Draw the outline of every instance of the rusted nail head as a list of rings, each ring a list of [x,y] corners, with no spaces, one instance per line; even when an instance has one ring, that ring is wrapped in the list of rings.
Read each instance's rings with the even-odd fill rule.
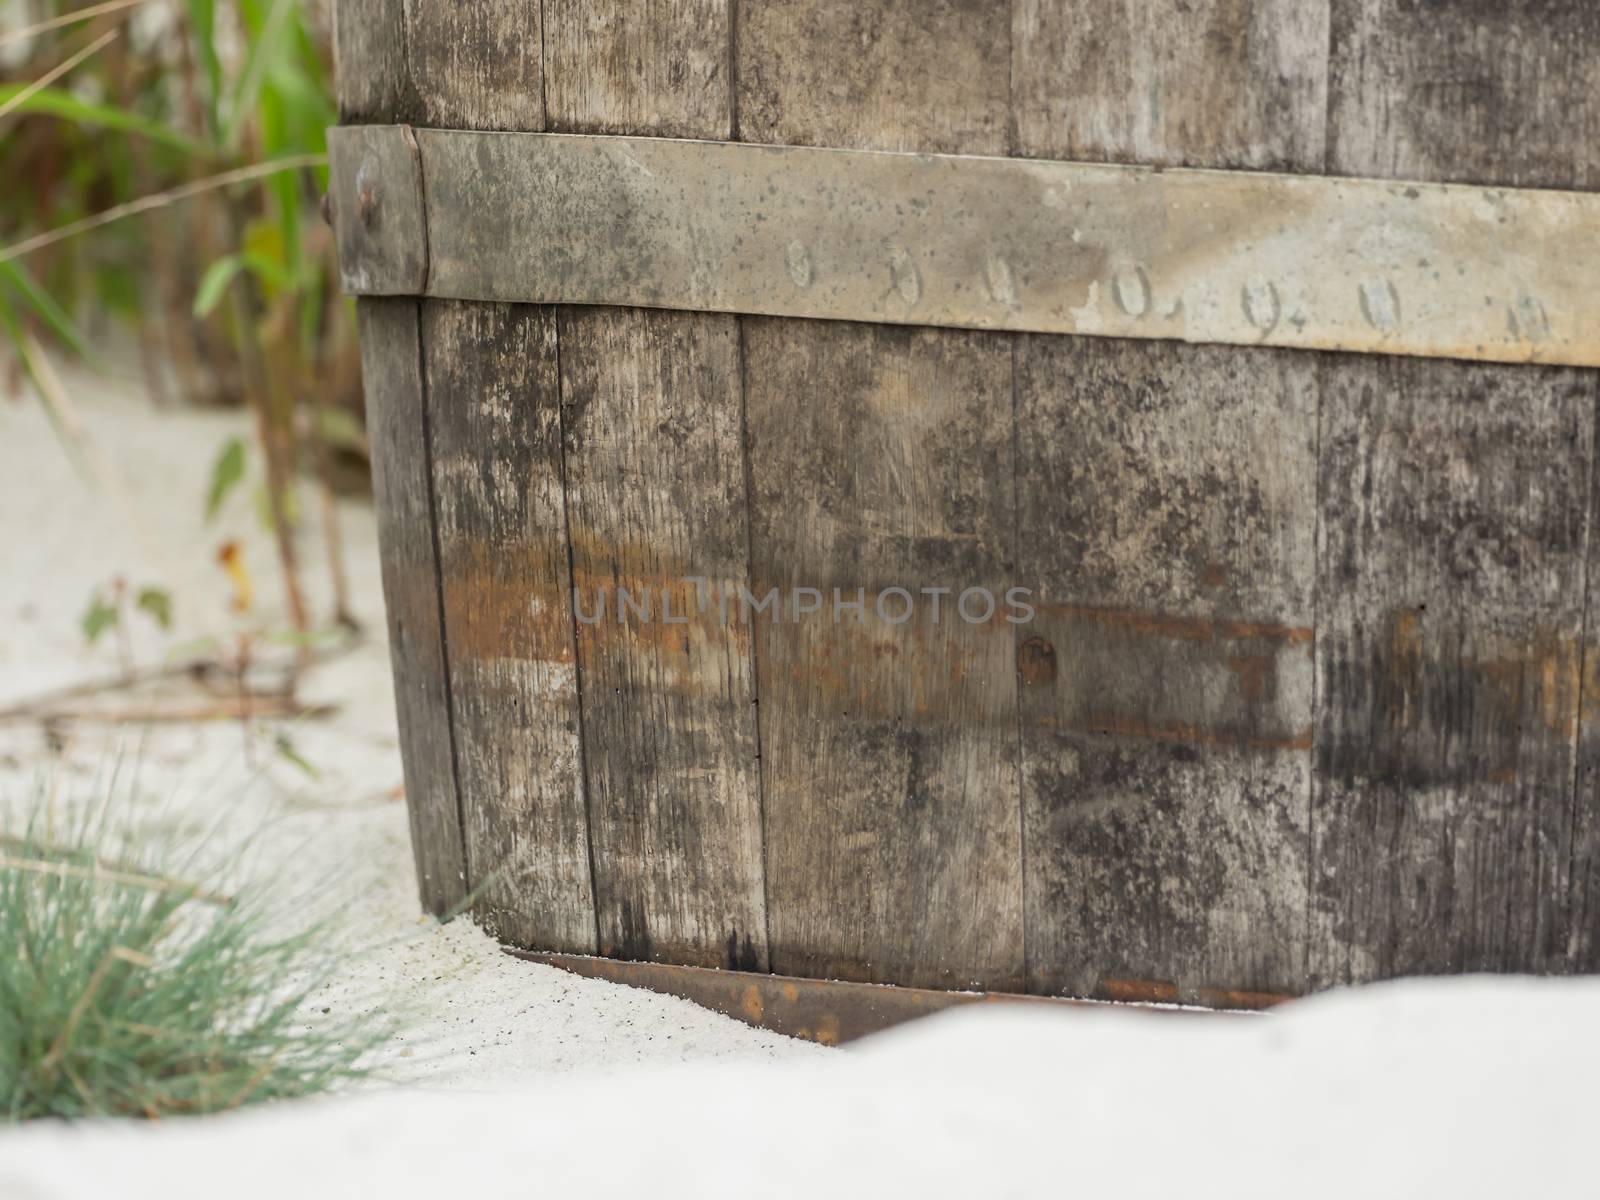
[[[365,181],[361,186],[358,194],[357,209],[358,215],[363,225],[370,226],[375,216],[377,205],[377,197],[373,184]]]

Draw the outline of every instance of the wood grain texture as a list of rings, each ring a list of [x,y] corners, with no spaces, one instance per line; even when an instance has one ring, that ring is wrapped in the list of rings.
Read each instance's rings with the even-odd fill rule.
[[[1324,158],[1329,0],[1180,0],[1015,0],[1012,47],[1015,152],[1030,157],[1204,167],[1320,172]]]
[[[1010,19],[1007,5],[970,0],[761,0],[740,5],[737,34],[739,135],[749,142],[956,153],[1005,154],[1008,145]]]
[[[539,131],[545,127],[543,93],[541,7],[539,0],[407,0],[405,42],[410,75],[418,97],[419,123],[433,127],[490,130]]]
[[[689,603],[697,588],[674,582],[683,575],[706,576],[708,588],[727,589],[744,581],[747,555],[736,318],[695,314],[567,308],[559,319],[574,579],[592,603],[601,587],[609,592],[611,620],[577,626],[600,952],[631,958],[764,969],[767,964],[753,669],[746,632],[704,618]],[[729,76],[729,6],[725,0],[602,1],[545,0],[546,92],[552,130],[725,139],[733,129]],[[618,587],[653,593],[652,623],[615,624]],[[664,623],[659,588],[669,584],[675,617],[694,616],[687,626]]]
[[[1334,173],[1513,186],[1591,189],[1600,186],[1600,159],[1593,150],[1600,137],[1600,8],[1590,0],[1451,0],[1445,3],[1419,3],[1414,0],[1332,0],[1328,170]]]
[[[423,314],[444,615],[462,811],[469,867],[481,920],[501,938],[519,945],[593,953],[596,933],[580,743],[580,718],[563,491],[555,320],[551,309],[428,301]]]
[[[1310,770],[1317,390],[1316,359],[1299,353],[1026,336],[1017,345],[1018,578],[1038,587],[1038,619],[1019,629],[1030,988],[1044,992],[1120,999],[1129,985],[1159,984],[1181,998],[1215,988],[1296,993],[1302,984]]]
[[[945,987],[1020,985],[1023,969],[1013,649],[1010,627],[1000,620],[977,627],[952,619],[948,596],[938,626],[925,596],[909,622],[832,620],[833,588],[846,600],[890,587],[986,587],[1002,595],[1009,584],[1012,469],[1009,344],[997,335],[746,318],[746,401],[751,460],[752,583],[757,596],[774,586],[817,588],[825,611],[786,623],[757,625],[772,961],[778,972]],[[740,135],[745,141],[980,154],[1006,152],[1010,18],[1006,6],[950,0],[861,4],[805,0],[740,5],[737,32]]]
[[[1325,492],[1318,738],[1312,975],[1317,984],[1396,973],[1470,969],[1563,970],[1594,961],[1593,925],[1600,885],[1592,849],[1597,798],[1588,748],[1598,741],[1582,712],[1593,703],[1594,625],[1582,612],[1591,574],[1594,374],[1336,359],[1325,364],[1322,470]],[[1336,172],[1488,185],[1594,187],[1600,111],[1600,10],[1576,0],[1412,4],[1389,0],[1333,0],[1328,167]],[[1574,741],[1587,749],[1574,765]]]
[[[729,72],[729,0],[544,0],[548,73],[548,112],[551,131],[646,134],[674,137],[729,138],[732,124]]]
[[[1207,987],[1296,992],[1303,983],[1310,774],[1317,386],[1314,358],[1287,353],[1026,337],[1018,346],[1019,578],[1039,584],[1045,603],[1019,644],[1030,988],[1107,997],[1156,983],[1158,995],[1196,995]],[[1191,166],[1320,171],[1326,118],[1327,3],[1088,3],[1083,0],[1019,0],[1014,7],[1013,100],[1016,152],[1025,156]]]
[[[410,299],[362,299],[357,306],[384,596],[411,835],[423,907],[437,915],[458,906],[468,892],[455,779],[427,444],[428,438],[417,301]]]
[[[420,119],[420,102],[410,76],[406,53],[405,0],[338,0],[332,5],[338,106],[341,123],[408,123]]]
[[[1579,725],[1577,743],[1578,760],[1572,799],[1572,863],[1568,883],[1568,941],[1565,968],[1571,972],[1600,973],[1600,644],[1600,598],[1596,594],[1595,564],[1595,534],[1600,518],[1600,461],[1591,456],[1591,498],[1588,537],[1584,633],[1581,650]]]
[[[746,394],[752,477],[752,592],[783,588],[783,618],[755,617],[762,717],[763,775],[773,969],[783,973],[943,987],[1015,988],[1022,974],[1021,888],[1012,635],[1002,619],[968,625],[954,609],[963,588],[984,586],[1002,598],[1010,580],[1012,476],[1009,345],[1001,335],[746,318]],[[913,619],[899,623],[904,601],[876,610],[878,592],[898,585],[916,600]],[[796,616],[793,602],[802,586],[819,590],[820,611]],[[865,591],[867,611],[834,610],[835,588],[846,602]],[[939,614],[921,588],[949,587]]]
[[[601,953],[612,957],[765,970],[767,957],[754,681],[748,626],[721,618],[722,602],[746,582],[748,554],[737,319],[636,309],[566,309],[560,323],[566,479],[575,584],[580,594],[577,642],[583,689],[583,723]]]
[[[1560,969],[1565,955],[1574,741],[1579,714],[1585,566],[1596,392],[1592,375],[1566,370],[1373,360],[1338,362],[1325,378],[1321,474],[1324,515],[1319,577],[1319,679],[1312,974],[1318,985],[1414,973]]]

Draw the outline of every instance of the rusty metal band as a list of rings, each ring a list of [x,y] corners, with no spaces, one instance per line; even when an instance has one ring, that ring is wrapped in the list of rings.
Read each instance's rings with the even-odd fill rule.
[[[836,1045],[955,1007],[978,1003],[1021,1005],[1047,1010],[1077,1010],[1084,1013],[1136,1010],[1171,1015],[1226,1016],[1215,1009],[1261,1010],[1291,998],[1282,995],[1203,989],[1188,995],[1169,985],[1127,983],[1114,1002],[992,992],[956,992],[888,985],[814,979],[658,963],[624,961],[580,955],[526,951],[503,946],[506,954],[580,975],[676,996],[756,1027],[805,1040]],[[1180,1003],[1205,1007],[1171,1007]]]
[[[1600,366],[1600,194],[1223,171],[1162,169],[984,157],[874,152],[627,137],[467,132],[369,126],[330,130],[331,197],[344,286],[350,293],[621,306],[1553,364]]]

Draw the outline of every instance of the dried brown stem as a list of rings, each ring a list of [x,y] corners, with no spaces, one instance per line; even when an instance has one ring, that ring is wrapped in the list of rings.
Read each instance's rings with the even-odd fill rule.
[[[134,706],[115,709],[82,708],[78,709],[60,709],[38,714],[18,714],[10,719],[25,716],[52,724],[76,723],[80,724],[131,725],[187,723],[214,721],[248,721],[258,719],[294,719],[323,718],[335,714],[336,706],[325,704],[303,704],[290,697],[273,693],[263,694],[251,692],[242,696],[222,698],[200,705],[188,704]]]
[[[0,261],[8,261],[108,224],[241,182],[245,182],[289,170],[300,170],[326,164],[326,155],[303,153],[220,173],[115,207],[21,241],[0,249]]]
[[[139,6],[151,0],[107,0],[107,2],[83,8],[10,31],[0,32],[0,46],[27,39],[39,34],[95,18],[107,14]]]
[[[230,904],[233,898],[220,893],[208,891],[192,882],[128,871],[107,869],[97,864],[90,866],[0,855],[0,869],[15,870],[64,878],[76,878],[113,883],[160,892],[188,892],[196,899],[215,904]]]
[[[24,103],[35,94],[68,72],[116,38],[119,34],[115,29],[104,34],[27,85],[8,100],[0,104],[0,120]]]
[[[237,347],[243,369],[248,402],[256,425],[257,439],[263,451],[267,473],[267,491],[286,602],[292,628],[298,635],[309,631],[309,616],[301,585],[297,550],[287,502],[293,464],[283,433],[282,405],[276,401],[274,385],[254,335],[262,308],[254,278],[244,272],[229,292]],[[231,243],[239,245],[240,219],[230,205],[223,205]]]
[[[75,852],[70,848],[15,835],[0,835],[0,844],[24,852],[20,858],[0,856],[0,866],[46,874],[61,875],[56,869],[38,872],[33,864],[65,865],[75,867],[75,873],[86,871],[95,877],[125,883],[150,880],[159,882],[162,886],[151,890],[179,890],[192,891],[197,899],[218,904],[232,903],[231,897],[205,889],[197,883],[167,876],[154,875],[125,863],[96,858],[89,864],[63,864],[58,861],[73,856]]]

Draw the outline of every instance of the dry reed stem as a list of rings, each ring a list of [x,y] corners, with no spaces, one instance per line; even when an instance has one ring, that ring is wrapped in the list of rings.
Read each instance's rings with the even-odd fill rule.
[[[80,9],[15,30],[0,33],[0,46],[30,38],[38,34],[91,19],[96,17],[149,3],[151,0],[107,0],[107,2]]]
[[[9,261],[56,243],[114,222],[221,188],[288,170],[299,170],[325,165],[326,154],[300,154],[219,173],[157,194],[140,198],[32,237],[0,249],[0,262]]]
[[[20,870],[42,875],[114,883],[163,893],[186,892],[194,899],[221,906],[232,905],[233,897],[207,890],[192,882],[103,867],[98,864],[87,867],[69,863],[59,863],[38,859],[16,858],[0,854],[0,869]]]
[[[35,94],[74,68],[118,36],[118,31],[112,29],[30,83],[7,101],[0,103],[0,120]]]

